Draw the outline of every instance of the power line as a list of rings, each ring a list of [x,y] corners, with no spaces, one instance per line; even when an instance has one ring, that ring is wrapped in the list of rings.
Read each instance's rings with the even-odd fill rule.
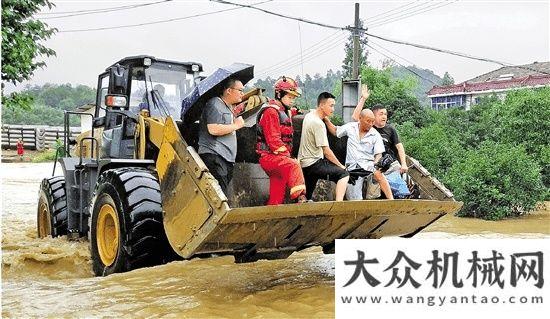
[[[506,63],[491,59],[488,58],[478,57],[463,53],[444,49],[441,49],[424,45],[409,42],[400,40],[391,39],[365,32],[365,34],[378,39],[388,42],[421,48],[422,49],[434,51],[448,54],[462,57],[470,59],[475,60],[494,63],[503,66],[508,66],[512,64]],[[367,29],[361,29],[365,31]]]
[[[283,18],[302,22],[327,28],[338,30],[351,31],[357,30],[362,32],[367,35],[384,41],[438,52],[458,56],[469,59],[493,63],[503,66],[511,66],[512,64],[486,58],[478,57],[463,53],[449,50],[432,47],[425,45],[387,38],[367,32],[367,28],[357,28],[349,26],[345,27],[336,26],[309,20],[285,15],[258,8],[254,6],[273,1],[274,0],[269,0],[249,5],[240,4],[222,0],[209,0],[216,2],[233,6],[237,6],[237,8],[233,8],[221,10],[188,16],[157,21],[135,24],[108,27],[84,29],[68,30],[61,30],[57,33],[83,32],[109,30],[114,29],[127,28],[150,25],[176,21],[210,15],[234,10],[242,8],[247,8],[256,10]],[[533,69],[525,66],[515,66],[517,67],[526,69],[543,74],[550,74],[550,73]],[[128,8],[132,6],[123,6]],[[123,8],[121,7],[112,7],[115,8]]]
[[[365,34],[384,41],[405,45],[438,52],[462,57],[475,60],[494,63],[503,66],[508,66],[512,64],[506,63],[491,59],[488,58],[478,57],[463,53],[454,51],[427,46],[428,45],[417,44],[405,41],[392,39],[376,35],[368,32],[367,28],[357,28],[349,26],[345,27],[340,27],[294,17],[272,12],[267,10],[236,3],[229,2],[224,0],[210,0],[217,2],[230,5],[249,8],[261,11],[268,14],[278,16],[286,19],[295,20],[332,29],[345,30],[352,31],[356,30],[361,31]]]
[[[251,5],[240,4],[226,1],[224,0],[209,0],[211,1],[229,5],[237,6],[245,8],[248,8],[256,10],[272,15],[287,19],[289,19],[320,26],[328,28],[337,29],[341,29],[341,30],[345,29],[345,28],[334,26],[323,23],[313,21],[301,18],[292,17],[281,14],[263,9],[255,7]]]
[[[366,18],[366,21],[375,20],[374,18],[378,18],[377,17],[386,15],[389,13],[394,11],[408,6],[416,2],[421,1],[419,0],[415,0],[417,1],[410,2],[403,5],[399,6],[387,11],[371,16]]]
[[[291,69],[298,66],[304,62],[306,63],[310,61],[315,58],[320,56],[327,52],[337,48],[336,44],[340,44],[344,42],[345,39],[341,39],[340,41],[334,44],[334,46],[328,47],[322,50],[317,52],[314,54],[310,54],[304,57],[304,61],[290,61],[286,64],[282,65],[279,67],[268,71],[260,72],[256,74],[256,77],[262,77],[266,75],[274,74],[279,73],[284,73],[284,71]]]
[[[301,56],[300,52],[299,52],[295,54],[286,58],[286,59],[282,60],[275,64],[263,69],[259,70],[260,72],[264,72],[271,69],[277,68],[281,65],[287,64],[289,60],[293,60]],[[331,38],[335,38],[335,35],[341,34],[343,32],[339,30],[334,33],[324,38],[305,49],[308,53],[315,48],[316,49],[321,43],[325,43],[328,41],[332,41]]]
[[[38,13],[35,15],[53,15],[68,14],[77,13],[92,12],[109,10],[116,9],[124,8],[128,8],[136,6],[137,5],[125,5],[123,6],[110,7],[95,9],[75,10],[74,11],[54,12],[48,12]]]
[[[396,60],[387,55],[373,47],[369,44],[367,42],[367,46],[373,50],[384,56],[392,61],[393,61],[401,66],[418,77],[430,82],[434,85],[440,85],[429,79],[421,75],[412,69],[400,63]],[[376,45],[393,55],[398,57],[402,59],[401,57],[394,53],[386,49],[379,45]],[[411,62],[404,59],[405,60],[413,65],[415,64]],[[371,41],[370,43],[374,44],[375,43]]]
[[[209,12],[182,17],[169,19],[143,23],[126,25],[96,28],[83,29],[63,30],[58,31],[58,33],[86,32],[95,31],[101,31],[106,30],[127,28],[158,24],[183,20],[199,17],[220,13],[235,10],[242,8],[231,8]],[[250,7],[262,4],[273,1],[273,0],[264,1],[252,4]]]
[[[547,72],[540,70],[535,69],[527,66],[521,65],[514,65],[510,63],[507,64],[509,65],[504,65],[502,66],[514,67],[518,68],[532,71],[538,73],[548,75],[550,75],[550,72]],[[378,44],[371,40],[369,43],[373,44],[395,56],[396,56],[409,63],[413,65],[415,65],[416,64],[412,62],[383,47],[379,44]],[[373,49],[381,54],[383,54],[382,53],[373,48]],[[433,82],[431,80],[427,79],[425,80],[428,80],[433,83]],[[435,83],[434,83],[435,85],[439,85]]]
[[[412,7],[408,8],[405,10],[398,12],[396,12],[388,16],[369,21],[369,26],[393,20],[402,16],[406,16],[407,15],[416,13],[416,12],[424,10],[431,7],[439,5],[439,3],[432,3],[432,0],[431,0],[427,2],[422,2]]]
[[[343,44],[346,40],[347,39],[343,38],[342,39],[333,45],[322,50],[313,55],[308,56],[306,60],[305,61],[306,63],[324,54],[337,48],[340,48],[336,44]],[[279,73],[293,68],[299,66],[301,62],[299,61],[281,67],[277,69],[271,71],[267,73],[259,74],[258,73],[258,77],[265,75]]]
[[[442,3],[438,5],[426,7],[420,9],[409,13],[394,17],[389,20],[385,21],[380,21],[369,27],[373,28],[378,27],[387,24],[391,23],[411,17],[416,15],[434,10],[454,3],[458,1],[459,0],[454,0],[454,1]]]
[[[404,10],[399,12],[395,12],[386,16],[381,17],[368,21],[371,23],[377,23],[385,20],[389,20],[394,18],[394,16],[408,13],[408,11],[412,11],[421,10],[424,8],[420,8],[415,10],[412,10],[419,7],[427,6],[431,6],[433,4],[430,4],[431,0],[428,2],[422,2],[413,6],[409,8],[404,9]]]
[[[258,77],[271,74],[282,73],[287,70],[291,69],[300,65],[302,63],[300,62],[294,62],[294,63],[287,65],[275,70],[273,70],[267,73],[259,74],[258,73]],[[310,56],[305,60],[306,63],[328,52],[333,50],[338,47],[336,46],[332,46],[334,47],[329,47],[317,53],[317,54],[318,55]],[[343,43],[344,38],[339,44]]]
[[[396,63],[418,77],[430,82],[435,85],[437,85],[436,83],[431,80],[424,77],[419,74],[413,70],[397,61],[389,56],[380,51],[368,44],[367,45],[368,47],[382,55],[394,62]]]
[[[340,38],[335,39],[324,48],[319,50],[309,52],[303,56],[305,63],[323,54],[336,48],[339,48],[338,45],[345,42],[348,39],[345,36]],[[281,65],[277,67],[265,69],[258,72],[256,76],[260,77],[264,75],[271,74],[292,68],[299,65],[303,62],[298,57],[293,59],[287,60]]]
[[[317,48],[320,44],[324,44],[328,41],[332,41],[331,38],[336,38],[334,37],[338,35],[343,33],[340,29],[334,33],[333,33],[317,42],[305,49],[303,50],[308,52],[307,55],[312,50]],[[272,69],[276,69],[280,67],[282,65],[286,64],[290,61],[288,60],[293,60],[299,57],[300,57],[301,53],[299,52],[295,54],[286,58],[286,59],[282,60],[277,63],[263,69],[259,70],[260,73],[262,73]]]
[[[163,0],[160,1],[148,3],[136,5],[131,5],[116,7],[100,9],[84,10],[80,11],[75,11],[72,13],[65,15],[50,17],[39,18],[41,20],[49,20],[62,18],[79,16],[86,15],[96,14],[100,13],[104,13],[120,11],[132,9],[159,4],[161,3],[173,1],[174,0]]]
[[[415,63],[410,61],[405,58],[402,57],[386,48],[385,48],[371,40],[367,43],[373,44],[383,50],[405,61],[406,62],[410,63],[411,65],[415,65]]]

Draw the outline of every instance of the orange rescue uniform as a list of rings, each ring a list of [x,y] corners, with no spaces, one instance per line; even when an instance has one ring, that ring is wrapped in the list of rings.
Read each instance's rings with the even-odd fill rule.
[[[259,112],[257,119],[257,135],[256,152],[260,155],[259,163],[262,168],[270,178],[270,191],[268,205],[278,205],[284,202],[286,187],[290,188],[290,199],[297,199],[300,195],[305,194],[305,183],[303,173],[299,164],[296,159],[291,158],[292,149],[293,129],[290,114],[287,114],[286,109],[279,101],[274,100],[270,100],[267,105]]]

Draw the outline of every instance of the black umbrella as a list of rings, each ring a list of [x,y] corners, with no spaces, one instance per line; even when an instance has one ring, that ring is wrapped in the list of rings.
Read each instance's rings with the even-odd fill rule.
[[[254,66],[249,64],[239,63],[232,63],[230,66],[219,68],[214,72],[196,85],[194,88],[182,101],[181,118],[183,120],[187,112],[192,108],[201,109],[208,100],[218,94],[221,88],[222,83],[227,79],[231,77],[241,81],[244,85],[254,77],[253,72]]]

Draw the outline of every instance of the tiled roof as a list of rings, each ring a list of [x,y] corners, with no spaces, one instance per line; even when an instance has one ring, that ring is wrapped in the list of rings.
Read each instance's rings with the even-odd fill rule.
[[[514,88],[550,85],[550,75],[530,75],[525,77],[502,80],[497,80],[486,82],[480,82],[474,83],[464,82],[460,84],[444,86],[434,86],[431,90],[427,92],[427,96],[438,95],[453,94],[484,91],[501,90]]]
[[[468,83],[472,83],[493,81],[498,79],[502,80],[504,78],[522,78],[531,75],[544,75],[550,73],[550,62],[535,62],[530,64],[515,66],[506,66],[478,76],[466,81]]]

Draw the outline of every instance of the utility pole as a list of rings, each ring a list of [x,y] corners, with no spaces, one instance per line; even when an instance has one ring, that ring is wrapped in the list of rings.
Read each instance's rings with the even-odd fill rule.
[[[355,28],[353,32],[353,51],[352,74],[352,79],[356,80],[358,79],[359,71],[359,16],[359,3],[355,3]]]
[[[341,114],[342,118],[345,123],[352,121],[352,113],[359,100],[361,82],[359,78],[359,48],[360,50],[359,40],[360,34],[359,29],[360,25],[359,14],[359,3],[355,3],[355,27],[353,31],[353,49],[352,70],[351,79],[345,80],[342,78],[342,110],[337,113]]]

